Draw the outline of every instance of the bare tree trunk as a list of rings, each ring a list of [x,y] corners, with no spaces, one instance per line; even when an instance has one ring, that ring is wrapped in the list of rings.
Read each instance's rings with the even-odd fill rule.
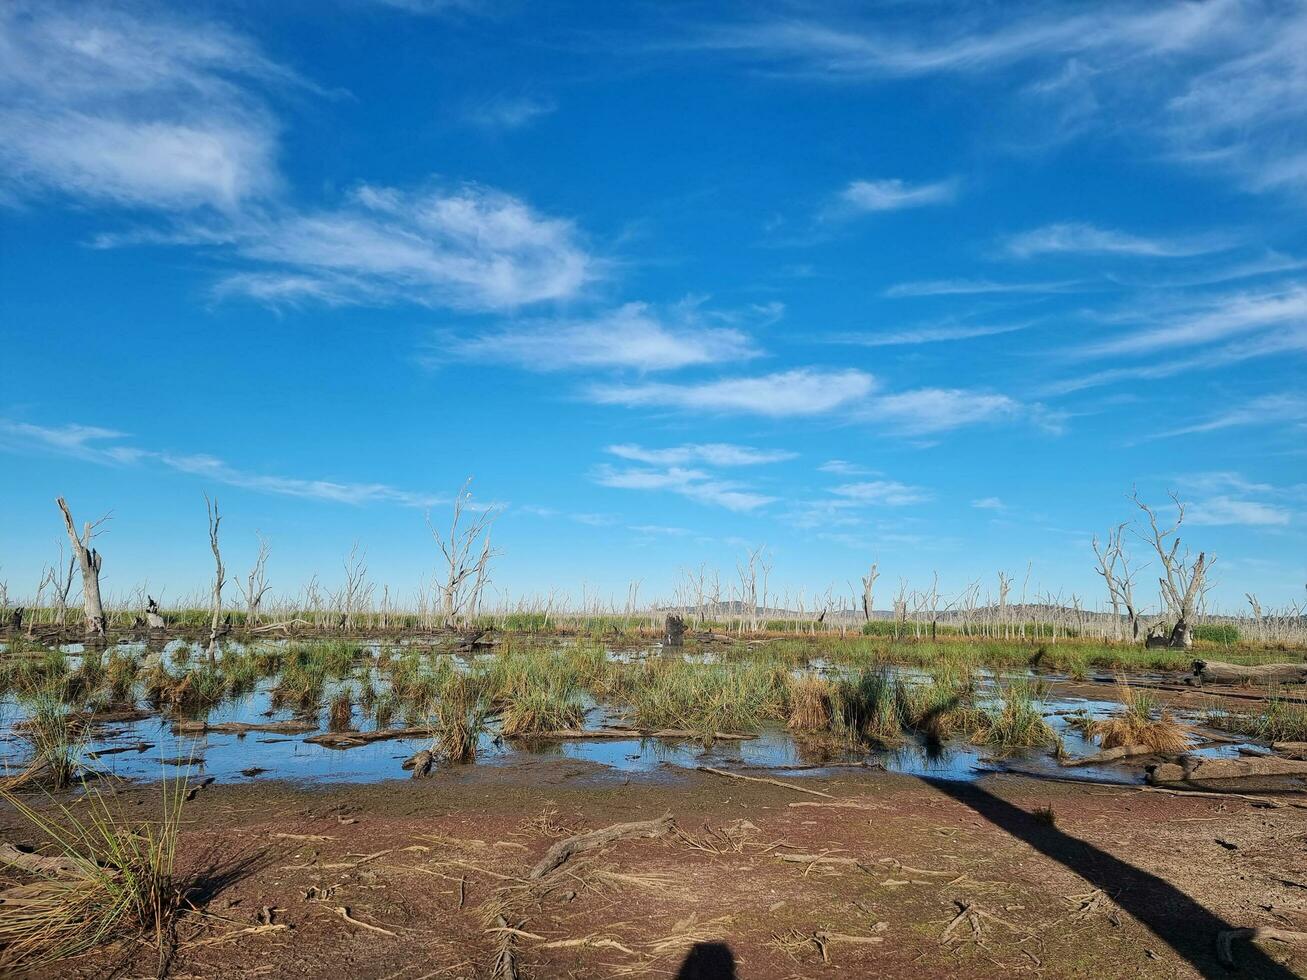
[[[872,563],[868,575],[862,578],[863,589],[862,600],[862,605],[864,616],[864,621],[870,621],[873,609],[874,591],[874,584],[879,575],[877,563]]]
[[[216,566],[212,595],[212,610],[210,631],[207,650],[210,660],[213,660],[219,634],[219,626],[222,604],[221,593],[225,580],[225,572],[219,548],[219,528],[221,519],[216,498],[211,502],[206,494],[205,498],[208,517],[210,543]]]
[[[89,547],[96,529],[103,520],[85,523],[82,535],[78,536],[70,511],[63,497],[58,497],[56,502],[63,515],[67,532],[83,577],[83,600],[87,634],[104,637],[107,624],[100,593],[99,577],[102,565],[102,558],[96,549]]]

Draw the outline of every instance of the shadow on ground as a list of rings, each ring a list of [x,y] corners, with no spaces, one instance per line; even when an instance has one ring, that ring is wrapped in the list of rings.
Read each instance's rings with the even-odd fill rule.
[[[700,942],[691,947],[676,975],[676,980],[736,980],[735,959],[729,946],[722,942]]]
[[[1216,956],[1217,933],[1237,927],[1221,918],[1164,879],[1124,861],[1065,832],[972,783],[925,779],[934,789],[966,805],[994,825],[1072,871],[1103,892],[1193,966],[1202,976],[1228,978],[1235,972],[1220,964]],[[1246,942],[1238,948],[1239,973],[1274,980],[1293,980],[1297,976],[1256,946]]]

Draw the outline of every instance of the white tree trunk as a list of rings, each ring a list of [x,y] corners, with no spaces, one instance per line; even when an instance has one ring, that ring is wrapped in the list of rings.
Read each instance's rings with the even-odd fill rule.
[[[107,623],[100,594],[99,578],[102,562],[99,552],[89,546],[93,537],[95,524],[86,522],[81,538],[77,534],[71,514],[64,498],[60,497],[56,501],[64,517],[67,532],[83,577],[83,601],[87,633],[99,636],[105,636]]]

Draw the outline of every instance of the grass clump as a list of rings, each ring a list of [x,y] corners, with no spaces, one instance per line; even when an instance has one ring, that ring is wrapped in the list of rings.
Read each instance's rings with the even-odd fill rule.
[[[513,695],[504,707],[502,713],[501,734],[506,737],[522,736],[552,731],[580,728],[584,722],[585,710],[575,690],[565,687],[541,688]]]
[[[11,789],[30,782],[44,782],[56,789],[63,789],[70,785],[78,773],[82,748],[85,743],[85,727],[54,690],[44,690],[29,701],[30,711],[24,724],[15,731],[31,745],[31,754],[25,769],[4,782]]]
[[[836,688],[834,726],[836,732],[852,742],[894,743],[902,738],[904,727],[900,713],[902,685],[883,668],[867,668],[855,676],[840,681]]]
[[[1117,691],[1123,710],[1119,715],[1091,722],[1084,728],[1090,737],[1097,738],[1104,749],[1128,746],[1146,745],[1157,754],[1179,754],[1188,747],[1188,730],[1173,718],[1157,697],[1150,693],[1132,688],[1124,676],[1118,676]]]
[[[833,720],[835,686],[829,679],[816,674],[807,673],[790,677],[788,681],[788,707],[787,728],[794,732],[820,732],[829,730]]]
[[[475,757],[480,736],[486,731],[489,709],[479,685],[471,678],[456,672],[450,672],[442,686],[430,720],[434,735],[434,748],[437,754],[453,762],[469,762]]]
[[[754,732],[766,719],[784,719],[788,673],[777,665],[761,663],[727,664],[696,664],[677,659],[652,659],[628,667],[621,684],[623,695],[633,712],[638,725],[650,729],[677,729],[693,731],[708,739],[716,732]]]
[[[1024,680],[1013,680],[1002,686],[998,698],[991,704],[980,709],[975,716],[976,725],[971,738],[973,744],[996,746],[1004,749],[1024,747],[1044,747],[1056,745],[1057,736],[1043,718],[1038,702],[1041,693],[1037,684]]]
[[[1210,724],[1225,730],[1267,742],[1290,741],[1307,741],[1307,705],[1288,700],[1274,691],[1266,700],[1261,710],[1215,713],[1209,717]]]
[[[163,815],[158,821],[134,822],[112,809],[104,796],[89,786],[76,811],[58,804],[49,817],[2,789],[0,795],[40,836],[52,842],[57,863],[54,870],[22,870],[31,877],[22,887],[22,901],[8,906],[0,922],[0,974],[36,969],[121,938],[134,937],[153,940],[159,951],[161,975],[172,940],[173,926],[186,890],[174,871],[181,811],[185,793],[184,782],[164,783]]]
[[[105,682],[113,699],[120,701],[127,700],[133,692],[139,671],[139,663],[136,657],[125,655],[115,649],[110,655],[105,670]]]
[[[330,703],[328,715],[328,729],[333,732],[348,731],[351,726],[353,715],[353,691],[347,687],[340,690]]]

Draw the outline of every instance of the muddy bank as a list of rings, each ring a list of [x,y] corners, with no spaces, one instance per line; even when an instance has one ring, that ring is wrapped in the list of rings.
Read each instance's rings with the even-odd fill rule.
[[[521,977],[675,976],[688,956],[732,965],[739,977],[1089,975],[1108,977],[1218,976],[1215,937],[1222,928],[1263,925],[1307,929],[1307,823],[1302,810],[1221,797],[1176,796],[1132,788],[1053,783],[1000,774],[963,784],[860,769],[794,782],[825,796],[698,772],[623,773],[581,760],[532,757],[527,772],[483,765],[448,769],[420,782],[309,786],[280,782],[209,786],[187,807],[179,860],[199,877],[209,917],[184,916],[171,971],[178,976],[235,977],[326,974],[410,980],[426,977],[486,977],[507,948]],[[671,812],[678,830],[577,854],[535,888],[524,881],[546,850],[570,834]],[[1249,976],[1290,977],[1307,969],[1302,952],[1272,942],[1261,948],[1238,942],[1234,954]],[[138,975],[155,969],[151,952],[138,946],[72,960],[62,972],[68,976]],[[145,814],[158,805],[157,785],[124,788],[118,800],[128,812]],[[35,843],[7,809],[0,814],[5,837]]]

